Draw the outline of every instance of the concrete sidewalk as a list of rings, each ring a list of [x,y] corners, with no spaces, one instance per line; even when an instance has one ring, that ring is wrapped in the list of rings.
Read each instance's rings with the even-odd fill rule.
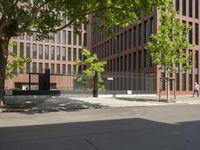
[[[97,98],[86,96],[88,97],[81,96],[77,97],[73,96],[43,96],[39,97],[33,96],[24,96],[12,97],[11,99],[7,98],[7,102],[9,103],[20,104],[34,104],[33,108],[27,110],[36,111],[72,111],[78,109],[87,109],[94,108],[92,109],[103,108],[107,108],[124,107],[128,107],[149,106],[157,106],[166,105],[185,104],[189,104],[193,105],[196,104],[200,104],[200,98],[198,97],[186,96],[177,96],[177,98],[175,102],[159,102],[159,97],[155,95],[145,96],[132,96],[125,95],[116,97],[109,96],[111,97],[101,97],[101,96]],[[23,111],[26,109],[1,109],[0,111]],[[162,97],[163,99],[166,97]]]

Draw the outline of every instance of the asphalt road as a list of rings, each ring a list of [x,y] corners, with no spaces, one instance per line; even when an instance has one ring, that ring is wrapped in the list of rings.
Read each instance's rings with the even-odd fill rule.
[[[135,107],[100,109],[93,109],[70,112],[55,112],[43,114],[32,114],[10,113],[0,113],[0,150],[200,150],[200,105],[169,105],[167,106]]]

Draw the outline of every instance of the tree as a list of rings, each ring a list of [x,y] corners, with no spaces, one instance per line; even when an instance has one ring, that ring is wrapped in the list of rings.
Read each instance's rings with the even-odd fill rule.
[[[81,65],[88,67],[84,70],[83,71],[83,75],[87,75],[85,76],[80,76],[82,77],[78,78],[78,82],[80,82],[86,85],[86,87],[88,83],[93,82],[93,79],[90,77],[93,77],[96,71],[98,74],[98,88],[100,89],[104,89],[103,80],[101,76],[101,73],[105,72],[105,65],[108,63],[105,61],[100,61],[97,56],[96,54],[91,54],[91,52],[89,50],[85,49],[82,50],[82,55],[84,59],[82,60],[77,60],[77,65],[79,66],[83,66]]]
[[[168,2],[165,0],[150,0],[146,1],[142,0],[83,0],[0,0],[0,67],[0,101],[4,103],[4,92],[5,78],[8,56],[8,46],[9,42],[12,37],[17,36],[25,32],[31,35],[32,33],[36,32],[41,39],[45,38],[49,38],[48,33],[51,32],[56,32],[65,28],[70,25],[73,25],[75,31],[78,33],[81,31],[79,27],[83,24],[87,24],[89,23],[87,15],[93,13],[95,13],[97,17],[104,21],[104,25],[109,32],[113,24],[124,26],[136,22],[141,11],[146,12],[150,12],[152,6],[156,6],[160,7]],[[64,21],[67,17],[68,22]]]
[[[151,35],[152,41],[148,42],[146,47],[149,51],[152,58],[152,62],[155,64],[160,66],[159,70],[160,69],[164,69],[167,75],[167,80],[169,81],[170,73],[175,72],[181,70],[177,70],[172,67],[173,64],[179,65],[180,63],[185,68],[183,69],[188,69],[192,66],[191,65],[192,62],[190,58],[193,54],[187,55],[185,51],[187,49],[192,47],[189,42],[188,39],[188,33],[190,29],[191,31],[191,27],[186,25],[185,23],[180,22],[180,21],[177,17],[178,13],[175,9],[174,4],[170,3],[166,6],[161,7],[160,12],[160,25],[158,30],[157,33]],[[167,100],[169,100],[169,83],[168,81],[167,84]]]
[[[31,61],[31,59],[30,58],[26,58],[21,56],[16,55],[16,53],[15,52],[11,52],[9,49],[10,53],[9,51],[9,56],[12,58],[9,60],[8,61],[6,69],[6,79],[10,79],[12,78],[16,75],[17,75],[16,69],[18,68],[22,70],[24,69],[24,64],[26,63],[30,63]],[[9,42],[9,46],[12,47],[16,47],[17,45],[18,44],[14,41],[10,41],[12,42]]]

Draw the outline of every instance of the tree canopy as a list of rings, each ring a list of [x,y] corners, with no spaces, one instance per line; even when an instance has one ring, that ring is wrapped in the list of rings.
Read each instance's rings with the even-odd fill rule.
[[[88,67],[84,70],[83,71],[83,75],[85,75],[86,76],[82,76],[78,78],[78,82],[81,82],[86,85],[92,81],[93,83],[93,79],[92,79],[95,73],[98,73],[98,88],[100,89],[104,89],[104,85],[103,85],[104,83],[101,75],[104,71],[105,73],[105,65],[108,63],[105,61],[100,61],[96,54],[91,54],[91,52],[87,49],[83,49],[82,52],[83,59],[82,60],[78,59],[76,64],[79,66],[84,66]]]
[[[160,25],[158,29],[157,33],[151,35],[151,37],[152,41],[148,42],[146,47],[149,51],[152,58],[153,63],[157,65],[160,65],[160,67],[164,67],[168,72],[173,70],[171,68],[172,64],[177,64],[177,65],[181,64],[185,64],[185,67],[189,67],[191,66],[190,55],[187,55],[186,51],[184,50],[194,47],[189,43],[188,36],[189,30],[191,30],[191,26],[187,25],[179,20],[177,17],[178,13],[175,9],[174,5],[172,4],[168,4],[167,6],[163,6],[160,10]]]
[[[153,6],[159,7],[166,4],[168,2],[165,0],[109,0],[0,0],[0,38],[7,36],[16,36],[24,32],[30,33],[35,32],[39,33],[43,35],[50,32],[55,32],[64,28],[70,25],[73,25],[75,30],[79,32],[81,23],[87,24],[88,20],[87,15],[95,12],[97,17],[104,21],[104,25],[108,28],[115,24],[119,25],[124,26],[128,25],[136,21],[141,12],[145,12],[146,13],[150,12]],[[66,23],[64,23],[66,17],[69,21]]]

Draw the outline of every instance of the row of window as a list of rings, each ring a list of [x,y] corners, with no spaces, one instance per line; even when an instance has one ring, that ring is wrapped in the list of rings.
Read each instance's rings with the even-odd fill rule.
[[[188,36],[190,44],[194,44],[199,45],[199,24],[190,22],[188,23],[192,28],[189,32],[189,36]],[[188,22],[185,21],[181,21],[186,24]],[[195,35],[193,35],[194,32]]]
[[[152,65],[151,59],[149,53],[148,54],[147,50],[143,50],[145,51],[139,51],[132,53],[128,53],[130,54],[126,55],[109,60],[106,66],[106,71],[109,72],[130,72],[132,71],[141,72],[142,66],[142,60],[143,62],[143,66],[144,68],[149,67],[153,66]],[[143,53],[143,58],[142,56]]]
[[[188,73],[188,80],[186,80],[186,73],[184,72],[180,73],[176,73],[175,75],[176,79],[176,91],[181,91],[179,90],[185,91],[188,90],[191,91],[193,90],[193,86],[194,82],[198,82],[199,78],[198,77],[198,73],[195,73],[194,76],[194,80],[193,78],[193,74],[189,72]],[[170,81],[170,89],[172,92],[173,88],[173,81]],[[165,90],[166,89],[166,85],[164,83],[160,84],[162,85],[162,90]],[[180,80],[182,80],[182,84],[181,89],[180,88]],[[160,75],[163,77],[166,75],[163,73]],[[195,69],[195,72],[198,72],[198,69]],[[188,85],[188,89],[187,89],[187,85]],[[181,74],[181,78],[180,76]]]
[[[181,11],[183,16],[187,16],[198,19],[199,17],[199,0],[175,0],[175,5],[177,10],[180,11],[180,7],[182,3],[182,9]]]
[[[66,75],[66,74],[70,75],[73,74],[77,74],[77,67],[76,65],[68,64],[69,65],[63,64],[58,64],[50,63],[52,64],[47,63],[43,64],[44,63],[31,62],[33,63],[27,63],[25,69],[26,67],[26,71],[27,75],[29,73],[44,73],[45,71],[45,69],[50,69],[51,74],[61,74]],[[24,70],[20,70],[20,74],[23,74],[24,72]]]
[[[148,40],[150,40],[150,36],[154,31],[153,18],[151,18],[150,21],[150,26],[149,30],[147,30],[147,26],[148,22],[146,20],[143,24],[139,24],[138,27],[138,29],[136,29],[136,26],[123,33],[122,33],[119,35],[117,35],[117,38],[111,39],[93,48],[94,53],[96,53],[97,54],[99,58],[103,59],[112,55],[123,51],[128,49],[135,48],[137,45],[138,42],[138,46],[142,44],[142,40],[144,44],[147,43]],[[188,24],[193,27],[192,28],[189,32],[188,39],[191,44],[194,44],[199,45],[199,24],[190,22]],[[185,21],[181,21],[186,24],[187,22]],[[143,27],[143,31],[142,33],[142,29]],[[194,33],[195,35],[192,34]],[[143,33],[143,37],[142,35]]]
[[[180,80],[182,80],[182,85],[181,87],[182,91],[186,91],[186,90],[192,91],[193,90],[193,86],[194,82],[199,82],[198,69],[199,71],[199,52],[197,51],[195,51],[194,60],[195,61],[194,68],[194,74],[191,72],[193,72],[192,70],[188,70],[188,71],[186,75],[186,71],[184,69],[182,72],[178,72],[175,74],[176,80],[176,90],[179,91],[180,89]],[[170,85],[170,90],[174,89],[173,88],[173,84],[171,80]],[[164,83],[162,83],[162,90],[166,90],[164,89],[166,88]],[[162,77],[165,77],[165,75],[163,71],[161,74]],[[178,65],[177,64],[176,69],[179,70],[180,66]],[[186,78],[187,74],[188,74],[188,80],[186,80]],[[189,50],[190,53],[193,50]],[[187,85],[188,85],[188,89],[187,89]],[[191,60],[193,59],[192,57]],[[181,75],[182,77],[179,76]],[[193,77],[194,75],[194,79]]]
[[[135,48],[136,46],[140,46],[141,44],[145,44],[150,39],[150,35],[154,32],[154,19],[152,18],[150,18],[150,20],[140,24],[139,25],[129,29],[123,33],[118,34],[115,38],[108,40],[102,44],[93,49],[94,52],[97,53],[98,57],[102,58],[100,59],[111,56],[113,54],[121,52],[128,49]],[[96,34],[98,35],[94,37],[97,41],[101,40],[101,36],[99,36],[103,33]],[[150,25],[150,26],[148,25],[149,23]],[[143,31],[142,29],[143,27]],[[150,28],[147,28],[148,27]]]
[[[57,47],[53,46],[46,45],[44,46],[40,44],[39,45],[35,44],[32,44],[32,47],[30,43],[26,43],[26,45],[25,46],[23,42],[20,42],[19,52],[17,46],[14,46],[13,48],[13,52],[17,54],[17,55],[24,56],[27,58],[39,59],[52,60],[75,61],[77,60],[77,56],[80,60],[81,56],[81,51],[82,49],[78,48],[80,49],[68,47],[68,49],[65,47],[55,46]],[[25,54],[26,51],[26,56]],[[32,56],[31,54],[32,52]],[[78,57],[77,55],[78,53]]]
[[[72,45],[72,41],[73,40],[73,45],[77,45],[78,44],[80,46],[86,46],[87,44],[87,33],[83,33],[83,37],[81,32],[80,35],[78,35],[73,32],[73,35],[72,36],[72,30],[67,32],[66,30],[61,30],[63,31],[58,31],[56,34],[52,33],[49,34],[50,38],[50,41],[49,39],[45,39],[46,44],[47,43],[51,42],[49,43],[55,43],[55,39],[57,44],[67,44]],[[21,34],[19,38],[21,39],[19,40],[25,40],[25,39],[29,41],[32,39],[33,41],[37,41],[37,34],[35,33],[34,32],[32,36],[31,36],[27,34]],[[61,36],[62,34],[62,38]],[[73,36],[73,39],[72,38],[72,37]],[[83,39],[82,41],[82,37]],[[81,42],[83,41],[83,43]]]

